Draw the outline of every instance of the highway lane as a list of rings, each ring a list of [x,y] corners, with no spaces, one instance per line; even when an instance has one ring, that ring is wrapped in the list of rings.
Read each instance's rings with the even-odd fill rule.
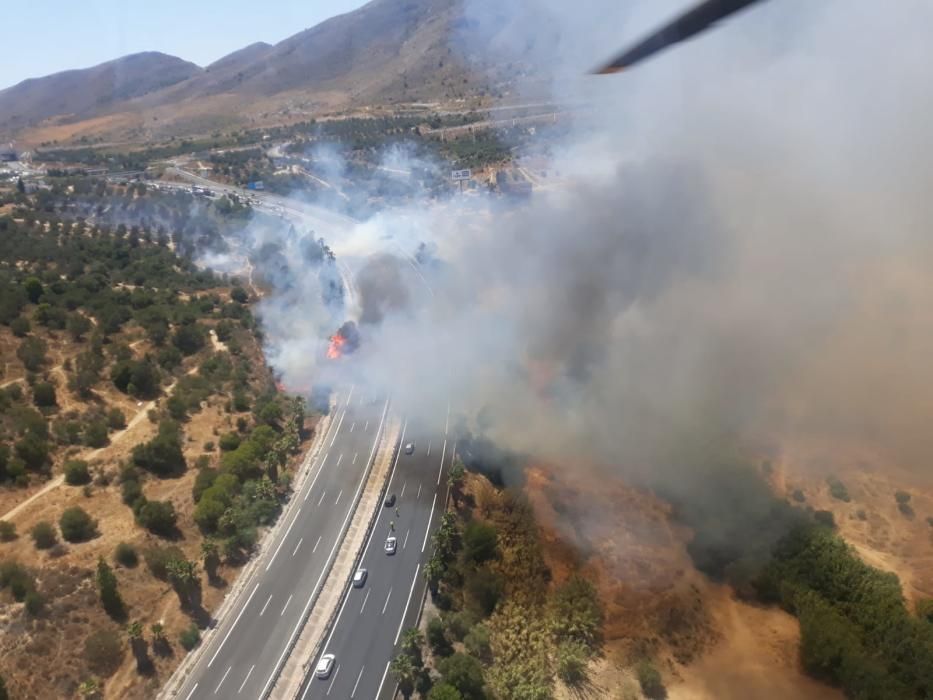
[[[254,576],[242,590],[236,603],[230,609],[176,697],[185,700],[204,698],[261,698],[268,692],[274,677],[299,629],[299,620],[308,609],[323,582],[325,573],[349,520],[356,496],[362,487],[367,466],[373,459],[388,410],[388,402],[351,389],[345,397],[339,399],[331,426],[305,483],[293,496],[279,535],[263,555]]]
[[[331,698],[387,699],[392,696],[396,683],[387,670],[403,631],[415,624],[427,584],[421,569],[432,554],[431,534],[437,529],[446,504],[448,472],[454,456],[454,445],[449,434],[449,414],[434,421],[408,422],[401,443],[415,442],[415,454],[407,455],[401,449],[391,476],[386,494],[397,494],[396,507],[382,507],[359,565],[369,571],[365,587],[355,588],[349,585],[336,621],[304,681],[300,697],[304,700]],[[312,671],[323,653],[335,653],[336,659],[330,678],[324,680],[315,678]],[[397,537],[397,554],[390,556],[384,552],[385,539],[391,535]]]

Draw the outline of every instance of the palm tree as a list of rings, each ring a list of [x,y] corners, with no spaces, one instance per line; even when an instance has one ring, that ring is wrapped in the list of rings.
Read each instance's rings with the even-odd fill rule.
[[[406,700],[410,698],[414,690],[414,685],[418,672],[411,658],[406,654],[400,654],[391,661],[390,669],[398,684],[399,688]]]
[[[126,629],[128,635],[132,641],[136,641],[142,639],[143,629],[142,624],[137,620],[129,624]]]
[[[422,656],[422,649],[425,640],[423,634],[416,628],[409,628],[402,634],[400,647],[404,653],[410,657],[415,665],[419,667],[423,665]]]

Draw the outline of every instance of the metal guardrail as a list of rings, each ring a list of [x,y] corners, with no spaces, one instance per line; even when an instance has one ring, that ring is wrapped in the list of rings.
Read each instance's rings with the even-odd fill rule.
[[[304,685],[304,681],[311,661],[318,655],[323,640],[330,631],[334,623],[348,591],[350,580],[360,561],[365,548],[361,548],[356,554],[342,593],[324,628],[321,639],[316,643],[307,661],[302,663],[301,667],[304,673],[295,693],[292,697],[299,698]],[[328,566],[324,578],[324,582],[314,595],[313,600],[301,622],[301,631],[288,646],[288,652],[285,658],[289,658],[294,650],[323,590],[337,560],[336,555]],[[284,662],[281,667],[276,670],[273,682],[269,686],[269,691],[258,700],[265,700],[271,693],[277,684],[282,670],[285,666]],[[378,508],[371,517],[364,536],[364,542],[368,540],[378,518]],[[380,451],[378,449],[367,467],[364,483],[369,477]],[[380,497],[377,503],[381,503],[387,488],[390,470],[380,488]],[[354,516],[366,489],[362,488],[353,507]],[[400,434],[392,452],[392,460],[395,459],[401,444]],[[338,552],[351,528],[347,527],[340,536],[340,544],[337,549]]]

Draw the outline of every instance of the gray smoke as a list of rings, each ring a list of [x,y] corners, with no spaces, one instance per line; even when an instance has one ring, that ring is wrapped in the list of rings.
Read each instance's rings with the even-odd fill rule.
[[[469,0],[465,25],[474,33],[497,26],[497,40],[537,66],[536,87],[544,75],[556,100],[585,100],[591,107],[566,139],[552,145],[553,163],[562,180],[536,192],[530,203],[515,207],[492,200],[455,200],[385,212],[332,241],[338,258],[370,251],[383,256],[367,264],[359,283],[367,325],[360,351],[343,368],[347,378],[390,390],[400,408],[433,416],[444,413],[448,401],[471,422],[482,411],[497,442],[547,458],[584,457],[598,462],[651,469],[673,441],[735,439],[777,446],[808,437],[869,442],[920,468],[933,448],[933,322],[933,238],[928,234],[933,67],[933,4],[918,0],[879,4],[870,0],[783,0],[764,4],[625,75],[596,78],[584,73],[629,40],[682,8],[683,2],[594,2],[582,7],[553,0],[507,6]],[[441,264],[414,269],[399,250],[412,255],[422,240],[435,246]],[[298,370],[283,353],[273,359],[286,374]]]

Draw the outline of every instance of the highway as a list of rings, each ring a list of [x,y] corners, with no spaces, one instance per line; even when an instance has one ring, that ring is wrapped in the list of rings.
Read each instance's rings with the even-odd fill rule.
[[[369,571],[363,588],[353,588],[348,580],[346,594],[335,622],[303,682],[300,697],[304,700],[329,698],[383,700],[393,696],[396,684],[388,670],[402,632],[416,623],[427,584],[422,569],[432,552],[431,534],[437,529],[446,504],[448,472],[453,460],[455,446],[449,433],[449,409],[447,416],[405,424],[401,443],[414,442],[415,452],[410,456],[400,449],[386,493],[398,496],[395,507],[382,507],[359,566]],[[317,679],[313,672],[319,658],[326,652],[337,656],[329,679]],[[397,537],[397,554],[388,556],[384,550],[385,540],[391,535]]]
[[[350,388],[337,397],[337,407],[307,479],[289,501],[277,537],[263,553],[256,570],[208,641],[192,671],[175,697],[184,700],[227,698],[262,698],[268,692],[300,629],[300,621],[310,608],[320,588],[349,521],[356,498],[363,486],[366,471],[376,452],[388,411],[388,399],[371,396],[362,390]]]

